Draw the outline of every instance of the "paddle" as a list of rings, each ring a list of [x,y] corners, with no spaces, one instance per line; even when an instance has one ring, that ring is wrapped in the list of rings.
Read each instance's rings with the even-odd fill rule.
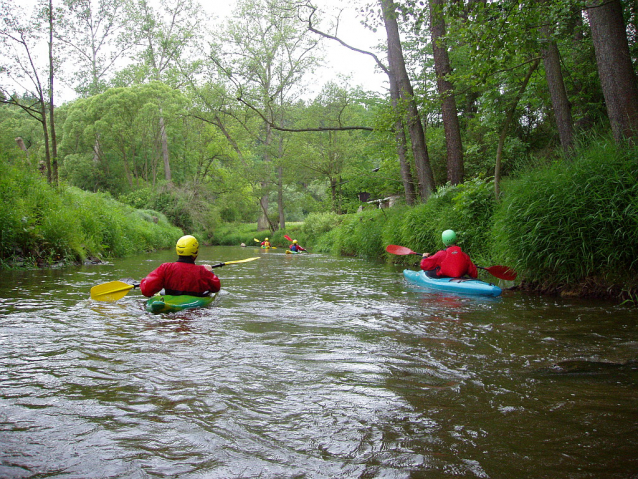
[[[112,281],[114,282],[105,283],[91,287],[90,294],[91,299],[102,301],[107,301],[111,302],[119,300],[123,297],[132,289],[139,287],[139,283],[128,284],[122,281]],[[242,260],[229,261],[211,265],[211,268],[216,268],[231,264],[244,263],[258,259],[261,257],[253,257]]]
[[[492,275],[500,279],[507,280],[514,280],[518,274],[513,270],[506,266],[494,265],[496,266],[486,267],[477,266],[477,268],[487,271]],[[389,253],[397,255],[408,255],[412,254],[422,256],[422,254],[413,251],[406,247],[401,246],[397,245],[388,245],[385,250]]]

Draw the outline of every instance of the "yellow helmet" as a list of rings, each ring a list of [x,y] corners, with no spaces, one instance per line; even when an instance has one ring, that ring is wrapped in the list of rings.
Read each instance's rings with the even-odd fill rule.
[[[269,237],[268,239],[266,236],[265,241],[269,241]]]
[[[190,235],[186,235],[179,239],[176,245],[176,251],[179,256],[192,256],[196,257],[198,254],[198,250],[199,244],[196,238]]]
[[[293,244],[297,244],[299,242],[296,240],[297,239],[293,240]]]

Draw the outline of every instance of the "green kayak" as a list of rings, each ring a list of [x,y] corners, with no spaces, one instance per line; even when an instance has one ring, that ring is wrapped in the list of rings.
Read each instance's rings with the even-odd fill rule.
[[[204,307],[208,306],[214,301],[216,294],[202,297],[185,295],[179,295],[177,296],[156,294],[147,301],[146,306],[146,310],[155,314],[171,312],[177,312],[189,309]]]

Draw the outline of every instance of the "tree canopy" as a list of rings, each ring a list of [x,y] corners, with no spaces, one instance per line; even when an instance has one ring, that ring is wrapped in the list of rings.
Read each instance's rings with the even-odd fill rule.
[[[339,18],[320,0],[237,0],[232,15],[212,23],[194,0],[36,0],[33,9],[15,9],[11,1],[0,0],[0,160],[43,171],[53,185],[59,180],[90,191],[106,192],[138,208],[155,207],[178,225],[210,232],[218,221],[258,222],[261,228],[275,230],[314,211],[351,212],[364,205],[360,198],[378,199],[394,196],[409,204],[426,200],[439,187],[468,180],[495,178],[497,198],[501,179],[539,163],[568,160],[574,144],[592,134],[613,136],[615,142],[636,141],[638,114],[636,6],[635,2],[542,0],[469,1],[357,0],[341,15],[354,14],[369,28],[385,30],[387,41],[381,45],[354,45],[341,40]],[[372,56],[388,77],[388,91],[367,92],[347,78],[322,79],[315,74],[329,55],[339,55],[339,47]],[[61,105],[54,94],[64,87],[75,91],[73,99]]]

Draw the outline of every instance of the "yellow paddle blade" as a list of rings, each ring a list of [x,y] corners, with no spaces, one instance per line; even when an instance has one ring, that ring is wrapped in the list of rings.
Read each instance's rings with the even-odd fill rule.
[[[255,243],[256,242],[260,242],[258,243],[262,242],[256,238],[254,238]]]
[[[136,286],[119,281],[115,281],[98,285],[91,288],[90,293],[91,299],[102,301],[117,301],[126,295],[129,291]]]
[[[248,262],[255,260],[260,259],[260,257],[252,257],[250,258],[241,260],[229,261],[228,261],[224,263],[225,265],[232,264]]]

